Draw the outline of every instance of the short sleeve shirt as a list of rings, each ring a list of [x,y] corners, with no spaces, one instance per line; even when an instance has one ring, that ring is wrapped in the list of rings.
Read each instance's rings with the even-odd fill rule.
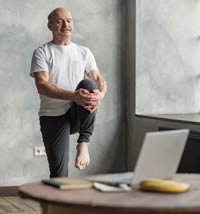
[[[40,71],[48,72],[49,76],[49,81],[54,84],[63,89],[71,91],[75,90],[79,82],[92,70],[98,70],[95,59],[92,53],[88,48],[72,43],[68,45],[56,45],[51,42],[48,42],[35,50],[33,54],[30,72],[30,74],[33,78],[35,72],[42,72]],[[42,95],[40,95],[41,102],[40,107],[39,116],[57,116],[65,114],[71,106],[71,102],[68,100],[61,100],[52,98]]]

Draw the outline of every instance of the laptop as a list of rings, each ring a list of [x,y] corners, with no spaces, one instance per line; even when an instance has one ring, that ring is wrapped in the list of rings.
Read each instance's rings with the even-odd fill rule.
[[[89,180],[103,183],[112,185],[117,186],[123,183],[130,185],[136,184],[140,182],[141,180],[149,178],[170,179],[174,176],[178,168],[186,143],[189,133],[189,129],[180,129],[182,130],[159,131],[146,133],[144,139],[137,161],[135,167],[134,172],[127,172],[110,174],[106,175],[107,174],[96,176],[94,176]]]

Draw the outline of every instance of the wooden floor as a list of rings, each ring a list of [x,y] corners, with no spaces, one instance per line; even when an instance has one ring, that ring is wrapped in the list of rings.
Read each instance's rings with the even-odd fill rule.
[[[8,214],[6,213],[13,214],[40,214],[41,212],[39,203],[32,200],[27,199],[23,199],[19,197],[0,197],[0,214]]]

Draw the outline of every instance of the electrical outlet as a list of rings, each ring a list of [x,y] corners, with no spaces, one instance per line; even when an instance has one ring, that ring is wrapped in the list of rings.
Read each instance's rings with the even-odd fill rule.
[[[36,156],[46,156],[46,151],[44,146],[37,146],[33,148],[33,155]]]

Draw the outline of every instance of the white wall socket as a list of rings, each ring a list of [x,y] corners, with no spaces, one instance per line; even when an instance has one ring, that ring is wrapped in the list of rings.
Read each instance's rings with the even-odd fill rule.
[[[46,151],[44,146],[36,146],[34,147],[33,148],[33,155],[36,156],[46,156]]]

